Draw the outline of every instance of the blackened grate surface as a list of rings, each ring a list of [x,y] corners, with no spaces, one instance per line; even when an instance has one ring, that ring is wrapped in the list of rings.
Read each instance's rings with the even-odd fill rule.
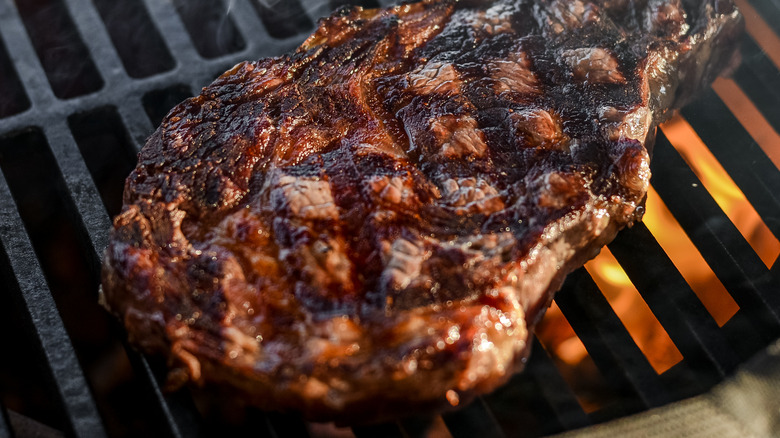
[[[121,329],[97,304],[99,256],[106,245],[111,216],[119,212],[123,179],[134,165],[135,154],[169,109],[239,61],[281,54],[299,44],[320,17],[341,5],[388,6],[392,0],[125,0],[0,0],[0,347],[6,360],[0,361],[0,438],[21,434],[25,424],[39,422],[71,436],[322,436],[334,433],[357,437],[476,436],[540,436],[583,427],[663,405],[707,391],[748,358],[780,335],[779,264],[766,265],[671,142],[659,131],[653,164],[653,187],[719,280],[740,308],[722,327],[715,322],[650,229],[642,224],[621,233],[609,248],[684,359],[660,374],[655,370],[593,278],[582,268],[571,275],[555,301],[588,353],[607,400],[596,409],[586,408],[557,362],[537,340],[525,373],[515,376],[508,385],[458,411],[434,417],[409,418],[393,423],[348,429],[306,423],[289,414],[216,412],[236,421],[225,425],[200,414],[189,393],[163,394],[160,385],[161,364],[150,363],[127,346]],[[780,174],[774,154],[780,154],[780,45],[780,4],[775,0],[738,1],[746,12],[765,17],[763,21],[748,20],[749,29],[742,46],[744,62],[732,79],[769,126],[767,136],[758,138],[714,88],[681,113],[734,181],[773,235],[780,238]],[[201,410],[219,410],[219,406],[200,406]]]

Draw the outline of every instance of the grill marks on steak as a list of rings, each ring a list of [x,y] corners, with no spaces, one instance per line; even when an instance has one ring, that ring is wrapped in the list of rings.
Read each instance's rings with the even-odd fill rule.
[[[236,65],[195,97],[176,107],[146,144],[126,185],[124,212],[116,219],[104,262],[103,290],[108,304],[124,321],[132,340],[145,351],[167,355],[171,366],[170,382],[174,387],[188,381],[216,388],[263,408],[300,410],[313,419],[376,419],[444,404],[454,391],[463,401],[496,387],[522,366],[531,329],[566,274],[591,257],[623,227],[638,220],[649,179],[649,152],[655,127],[671,107],[681,105],[731,61],[740,26],[739,14],[718,2],[645,1],[463,1],[429,0],[382,10],[344,9],[328,18],[294,54]]]

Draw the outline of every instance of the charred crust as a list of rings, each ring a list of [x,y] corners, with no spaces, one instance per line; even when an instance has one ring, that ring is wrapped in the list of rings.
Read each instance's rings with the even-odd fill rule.
[[[168,389],[188,386],[265,409],[300,410],[308,419],[346,422],[377,421],[398,415],[463,403],[504,383],[528,356],[531,331],[567,274],[595,255],[622,228],[640,219],[650,178],[649,163],[656,126],[724,69],[733,68],[742,18],[729,0],[468,1],[427,0],[384,9],[343,8],[319,22],[319,27],[293,54],[236,65],[197,95],[174,108],[148,140],[125,187],[123,211],[115,220],[103,261],[102,285],[105,304],[125,323],[131,342],[143,351],[165,357],[169,365]]]

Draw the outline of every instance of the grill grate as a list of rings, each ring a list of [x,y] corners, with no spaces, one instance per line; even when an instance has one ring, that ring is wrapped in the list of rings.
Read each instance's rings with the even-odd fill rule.
[[[570,275],[555,301],[604,381],[608,402],[595,410],[584,407],[557,359],[537,340],[525,372],[512,378],[508,385],[456,412],[348,430],[308,424],[293,415],[251,411],[226,426],[200,414],[190,393],[163,394],[160,384],[164,366],[149,362],[126,344],[120,327],[96,305],[100,255],[107,242],[110,218],[119,211],[123,177],[134,167],[135,154],[169,109],[239,61],[277,55],[295,47],[311,30],[317,18],[342,5],[388,6],[393,0],[286,0],[275,2],[260,0],[173,0],[0,0],[0,189],[0,348],[21,359],[16,366],[0,364],[0,438],[21,435],[20,413],[72,436],[195,436],[256,435],[274,437],[337,434],[361,437],[442,436],[540,436],[575,429],[664,405],[706,391],[780,335],[779,263],[765,264],[664,134],[659,132],[654,154],[652,185],[720,281],[739,305],[739,311],[720,328],[648,228],[643,223],[621,233],[609,248],[684,359],[659,375],[617,313],[585,268]],[[764,144],[758,144],[716,92],[711,90],[681,113],[748,199],[773,235],[780,237],[780,174]],[[743,62],[732,78],[776,133],[780,131],[780,53],[764,52],[766,44],[749,18],[751,32],[742,43]],[[780,34],[780,5],[770,0],[737,1],[759,12],[775,35]],[[7,382],[29,367],[30,391],[11,388]],[[199,410],[219,410],[217,403]]]

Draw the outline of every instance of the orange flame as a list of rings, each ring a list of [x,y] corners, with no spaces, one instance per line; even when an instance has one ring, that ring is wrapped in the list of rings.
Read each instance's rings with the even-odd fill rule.
[[[714,83],[712,87],[717,94],[764,152],[777,168],[780,169],[780,136],[750,100],[744,92],[732,79],[718,78]]]
[[[742,192],[686,120],[678,115],[660,127],[671,143],[691,168],[726,215],[750,244],[769,269],[780,254],[780,242],[774,236]]]
[[[536,327],[535,334],[553,359],[563,378],[568,384],[580,405],[586,413],[594,412],[601,408],[609,398],[611,394],[608,384],[599,371],[582,342],[577,336],[566,318],[554,301],[542,320]]]
[[[646,214],[642,219],[688,284],[721,328],[740,308],[716,276],[664,203],[653,187],[648,192]]]
[[[778,68],[780,68],[780,37],[778,37],[755,9],[745,0],[735,0],[736,4],[742,13],[745,19],[747,32],[757,43]]]
[[[586,264],[586,268],[629,333],[657,373],[661,374],[683,359],[682,356],[637,290],[621,266],[606,246],[598,256]]]

